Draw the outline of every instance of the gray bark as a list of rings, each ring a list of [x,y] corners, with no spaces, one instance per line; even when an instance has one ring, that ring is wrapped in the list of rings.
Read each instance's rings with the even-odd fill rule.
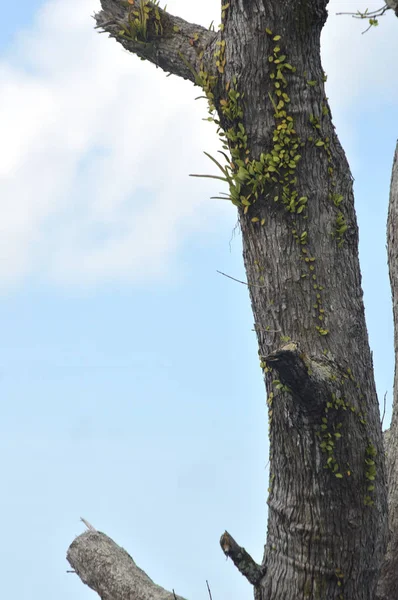
[[[393,164],[391,183],[387,230],[388,250],[388,259],[393,305],[394,331],[394,344],[396,361],[395,366],[393,405],[392,421],[389,430],[385,432],[386,448],[386,457],[388,480],[388,502],[390,539],[378,590],[379,597],[384,600],[389,600],[398,597],[398,463],[398,368],[397,364],[398,350],[398,228],[398,142],[397,142]]]
[[[70,546],[67,553],[67,559],[72,568],[84,583],[97,592],[102,600],[185,600],[154,583],[143,570],[139,568],[129,554],[106,535],[96,530],[82,519],[88,526],[88,531],[77,537]]]
[[[398,17],[398,0],[386,0],[386,4],[387,4],[389,8],[393,9],[397,17]]]
[[[199,56],[200,50],[207,50],[206,57],[214,53],[219,34],[208,30],[199,25],[192,24],[159,8],[158,11],[162,28],[156,34],[154,13],[149,14],[147,40],[143,41],[140,35],[137,40],[128,38],[129,28],[128,12],[126,8],[126,2],[119,0],[101,0],[102,10],[95,15],[97,27],[107,31],[110,37],[115,39],[127,50],[137,55],[142,59],[147,60],[166,71],[191,81],[195,83],[195,73],[199,72],[201,60]],[[215,71],[214,65],[209,60],[208,70]],[[127,33],[123,36],[119,34],[123,29]]]
[[[119,0],[102,0],[103,11],[96,17],[99,24],[129,50],[171,72],[201,84],[217,110],[219,125],[232,157],[227,170],[232,200],[237,205],[243,241],[243,254],[268,398],[270,425],[270,484],[267,543],[261,568],[236,544],[236,565],[253,583],[257,600],[336,599],[373,600],[387,543],[387,500],[383,442],[364,312],[358,254],[358,234],[350,171],[334,129],[325,92],[320,57],[320,35],[327,16],[327,0],[233,0],[223,5],[223,30],[216,34],[161,12],[162,32],[155,28],[153,9],[145,36],[119,34],[127,29],[126,5]],[[82,552],[75,563],[88,582],[91,565],[86,570],[86,555]],[[95,571],[102,580],[114,571]],[[113,599],[131,597],[114,592]],[[143,586],[155,585],[149,579]]]

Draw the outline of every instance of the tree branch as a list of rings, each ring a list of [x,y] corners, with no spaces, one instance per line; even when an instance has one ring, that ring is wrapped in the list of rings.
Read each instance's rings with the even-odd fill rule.
[[[144,571],[139,568],[129,554],[106,535],[92,528],[76,538],[69,547],[67,554],[67,559],[71,566],[80,578],[82,582],[98,593],[102,600],[185,600],[155,584]]]
[[[180,18],[172,15],[148,0],[132,0],[132,4],[121,0],[101,0],[102,10],[94,15],[97,24],[96,29],[102,29],[115,39],[128,51],[138,55],[142,59],[148,60],[165,71],[195,82],[195,76],[204,63],[206,72],[216,75],[214,61],[211,60],[220,34],[208,30],[199,25],[191,24]]]
[[[264,575],[264,570],[253,559],[244,548],[239,546],[229,533],[226,530],[220,539],[221,547],[225,555],[230,558],[243,576],[254,586],[258,585]]]

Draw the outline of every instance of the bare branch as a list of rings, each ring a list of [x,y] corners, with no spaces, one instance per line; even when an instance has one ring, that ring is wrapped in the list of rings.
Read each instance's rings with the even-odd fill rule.
[[[208,581],[207,579],[206,582],[207,587],[210,600],[212,600],[212,596],[210,588]]]
[[[385,392],[384,397],[383,409],[383,413],[381,421],[381,425],[383,426],[384,419],[385,415],[386,407],[386,402],[387,392]]]
[[[88,530],[73,541],[67,552],[67,559],[71,566],[83,582],[99,594],[102,600],[184,600],[180,597],[155,584],[144,571],[139,568],[129,554],[106,535],[98,531]]]
[[[257,586],[260,582],[264,574],[262,567],[256,563],[243,547],[240,547],[237,543],[226,530],[220,539],[221,547],[225,555],[231,559],[240,572],[252,585]]]
[[[335,14],[340,15],[348,15],[354,18],[363,20],[364,19],[368,20],[369,25],[366,30],[363,31],[362,34],[366,33],[371,28],[378,25],[378,21],[377,18],[385,15],[386,11],[393,9],[397,17],[398,15],[398,0],[387,0],[387,4],[384,5],[378,9],[370,12],[367,8],[363,13],[359,10],[356,12],[339,12]]]
[[[219,34],[208,30],[199,25],[192,24],[163,10],[156,4],[147,0],[136,0],[130,4],[119,0],[101,0],[102,11],[94,15],[97,24],[95,29],[102,29],[115,39],[127,50],[138,55],[141,59],[148,60],[165,71],[195,82],[197,73],[202,63],[206,64],[206,71],[216,76],[214,62],[211,60]]]
[[[339,16],[342,15],[348,15],[358,19],[365,19],[384,15],[384,14],[390,7],[386,5],[384,5],[384,6],[380,8],[373,11],[369,11],[367,8],[364,12],[356,11],[358,12],[339,12],[335,14]]]

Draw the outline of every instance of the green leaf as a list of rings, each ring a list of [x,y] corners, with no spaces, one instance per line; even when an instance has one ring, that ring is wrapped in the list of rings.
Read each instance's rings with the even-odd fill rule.
[[[248,171],[244,167],[240,167],[237,174],[236,173],[236,177],[240,182],[244,182],[247,178],[248,180],[249,175]]]
[[[205,155],[216,164],[219,168],[224,174],[227,178],[229,178],[228,174],[225,168],[212,156],[209,153],[205,152],[204,153]]]

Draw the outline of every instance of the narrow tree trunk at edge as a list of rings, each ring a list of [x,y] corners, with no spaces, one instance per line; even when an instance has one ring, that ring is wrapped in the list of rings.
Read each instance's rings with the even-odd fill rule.
[[[398,597],[398,370],[397,366],[398,348],[398,238],[398,141],[397,143],[394,157],[390,190],[390,195],[387,230],[388,248],[388,260],[393,303],[395,366],[392,422],[386,438],[386,457],[388,480],[388,503],[390,536],[388,548],[383,567],[378,589],[378,599],[383,600],[392,600]]]

